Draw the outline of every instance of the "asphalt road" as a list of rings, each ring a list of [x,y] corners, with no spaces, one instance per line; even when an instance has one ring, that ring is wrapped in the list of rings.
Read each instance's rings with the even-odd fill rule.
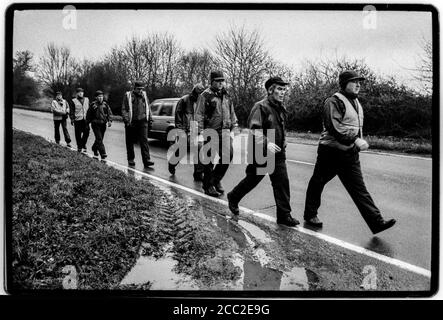
[[[337,177],[325,187],[319,212],[319,217],[324,223],[323,229],[317,231],[385,255],[428,269],[431,264],[431,209],[432,159],[428,158],[391,156],[371,153],[361,153],[360,158],[365,181],[368,189],[384,217],[397,219],[397,224],[391,229],[377,235],[373,236],[360,215],[356,207]],[[291,189],[291,204],[294,216],[302,221],[307,184],[312,174],[316,157],[316,146],[290,143],[287,150],[288,167]],[[193,182],[191,165],[178,165],[176,175],[171,177],[167,169],[166,155],[167,146],[155,140],[150,140],[150,148],[154,167],[149,173],[191,188],[201,190],[201,184]],[[54,140],[52,115],[48,113],[14,109],[13,116],[13,127],[19,129]],[[266,177],[239,205],[270,215],[275,217],[275,205],[270,179]],[[112,127],[107,129],[104,140],[109,160],[127,165],[123,123],[115,122]],[[245,164],[232,164],[223,181],[225,189],[229,191],[244,177]],[[242,152],[242,136],[237,136],[234,145],[234,152],[238,157]],[[139,147],[136,145],[136,169],[143,169]],[[76,147],[73,127],[69,123],[68,128],[73,141],[71,146]],[[89,153],[94,139],[92,130],[87,145]]]

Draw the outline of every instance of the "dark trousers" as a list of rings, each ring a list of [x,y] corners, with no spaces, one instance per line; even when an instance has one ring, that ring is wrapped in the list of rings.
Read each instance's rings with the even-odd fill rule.
[[[275,158],[275,167],[273,172],[269,174],[273,190],[274,197],[277,209],[277,218],[283,218],[291,213],[290,198],[290,187],[285,158]],[[239,203],[243,197],[258,185],[265,175],[258,175],[257,170],[258,166],[255,164],[249,164],[246,168],[246,176],[231,192],[231,200],[235,203]]]
[[[60,132],[59,130],[61,124],[62,128],[62,129],[65,140],[65,141],[68,145],[71,141],[71,139],[69,133],[67,129],[67,123],[66,119],[62,120],[54,120],[55,138],[56,143],[59,143],[60,141]]]
[[[222,180],[228,169],[233,157],[233,142],[231,137],[223,139],[221,133],[219,136],[219,141],[217,153],[220,158],[217,164],[214,166],[213,160],[216,155],[208,151],[208,155],[212,160],[208,164],[204,164],[203,167],[204,176],[203,179],[203,188],[206,189],[218,182]],[[222,163],[222,159],[226,157],[226,154],[229,154],[229,163]],[[205,144],[210,143],[210,140],[206,140]]]
[[[106,152],[105,147],[103,142],[104,136],[106,129],[106,123],[102,124],[98,123],[91,123],[91,126],[95,137],[95,141],[92,147],[92,151],[94,152],[98,151],[99,152],[101,156],[106,155]]]
[[[202,174],[204,169],[204,167],[201,163],[200,160],[199,155],[201,148],[201,144],[198,144],[197,149],[198,154],[197,155],[196,159],[197,163],[194,163],[194,175],[197,174]],[[175,168],[178,164],[186,155],[187,154],[180,154],[179,150],[178,148],[175,152],[175,157],[177,157],[178,158],[177,163],[173,164],[174,163],[169,163],[169,165]],[[187,141],[187,145],[188,153],[191,146],[191,142],[189,137],[188,135]]]
[[[89,137],[90,129],[89,125],[86,122],[86,120],[79,120],[74,122],[75,136],[78,149],[86,149],[86,145],[88,137]]]
[[[317,211],[321,203],[321,195],[325,185],[333,178],[337,175],[354,202],[368,226],[372,226],[378,222],[381,218],[380,212],[366,188],[362,175],[358,152],[355,148],[349,151],[342,151],[331,147],[320,145],[318,149],[318,156],[313,175],[310,180],[308,185],[305,205],[304,218],[308,219],[317,215]]]
[[[145,166],[149,160],[150,162],[150,155],[148,141],[148,120],[140,120],[138,121],[133,121],[130,125],[125,127],[125,137],[127,153],[127,157],[128,161],[132,161],[135,159],[134,146],[134,141],[138,141],[140,145],[142,158],[144,164]]]

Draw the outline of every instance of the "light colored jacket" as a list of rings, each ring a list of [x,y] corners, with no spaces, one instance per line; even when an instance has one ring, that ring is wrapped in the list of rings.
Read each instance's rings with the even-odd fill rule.
[[[66,100],[64,99],[63,98],[61,106],[60,104],[55,98],[52,102],[51,106],[51,110],[53,114],[53,119],[56,120],[63,120],[63,117],[69,114],[69,106]]]
[[[129,91],[125,93],[124,100],[123,99],[121,114],[122,112],[123,121],[129,125],[132,121],[133,112],[132,99],[132,91]],[[152,119],[149,103],[149,101],[147,95],[145,91],[142,91],[143,96],[145,104],[146,104],[146,117],[149,123]]]
[[[83,99],[83,105],[78,98],[76,98],[72,99],[72,109],[70,115],[71,113],[71,119],[76,121],[85,120],[86,120],[86,116],[89,106],[89,100],[86,96]]]
[[[349,150],[354,147],[354,142],[358,137],[362,137],[362,130],[364,117],[362,107],[357,98],[351,101],[341,93],[337,92],[325,101],[323,125],[324,129],[320,137],[319,143],[323,145],[327,145],[344,151]]]

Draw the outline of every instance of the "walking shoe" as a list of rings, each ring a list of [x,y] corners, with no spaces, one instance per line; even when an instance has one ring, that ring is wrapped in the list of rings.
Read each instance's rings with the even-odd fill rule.
[[[292,215],[288,215],[283,218],[277,218],[277,224],[285,225],[291,227],[293,227],[299,224],[300,222],[296,219],[291,216]]]
[[[323,223],[319,220],[320,219],[316,216],[313,217],[308,219],[305,219],[305,223],[310,226],[319,228],[323,226]]]
[[[230,191],[227,195],[228,202],[228,206],[231,212],[235,215],[239,215],[239,210],[238,203],[233,202],[232,199],[232,195]]]
[[[217,181],[215,182],[214,183],[214,187],[217,192],[221,194],[223,194],[225,191],[221,183],[221,181]]]
[[[193,175],[194,181],[199,181],[199,182],[203,181],[203,177],[202,173],[194,173]]]
[[[67,147],[70,148],[71,148],[71,144],[69,143],[67,143]]]
[[[83,148],[82,151],[83,153],[87,153],[87,149],[85,148]]]
[[[396,220],[394,219],[386,220],[382,219],[374,226],[370,227],[371,230],[373,234],[376,234],[381,232],[392,227],[396,222]]]
[[[77,152],[81,153],[79,152],[82,152],[82,150],[83,149],[79,148],[78,147]]]
[[[153,163],[155,162],[153,162],[149,160],[148,161],[144,163],[145,168],[146,167],[149,167],[155,164]]]
[[[212,185],[211,187],[210,187],[206,189],[204,189],[205,194],[206,194],[213,197],[219,197],[220,195],[215,189]]]
[[[103,154],[102,156],[101,154],[101,159],[103,160],[107,158],[107,154]]]
[[[128,160],[128,165],[131,166],[135,166],[135,161],[133,160]]]
[[[99,155],[98,151],[94,150],[93,152],[94,156],[94,158],[98,159]]]
[[[174,175],[176,171],[175,166],[169,163],[168,164],[168,170],[171,175]]]

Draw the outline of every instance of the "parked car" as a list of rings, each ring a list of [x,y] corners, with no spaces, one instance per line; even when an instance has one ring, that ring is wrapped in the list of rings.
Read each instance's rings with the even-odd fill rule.
[[[163,99],[158,99],[153,101],[150,106],[152,114],[153,121],[151,130],[149,132],[148,137],[164,141],[167,141],[167,135],[169,131],[175,127],[175,112],[177,104],[180,99],[178,98],[165,98]]]

